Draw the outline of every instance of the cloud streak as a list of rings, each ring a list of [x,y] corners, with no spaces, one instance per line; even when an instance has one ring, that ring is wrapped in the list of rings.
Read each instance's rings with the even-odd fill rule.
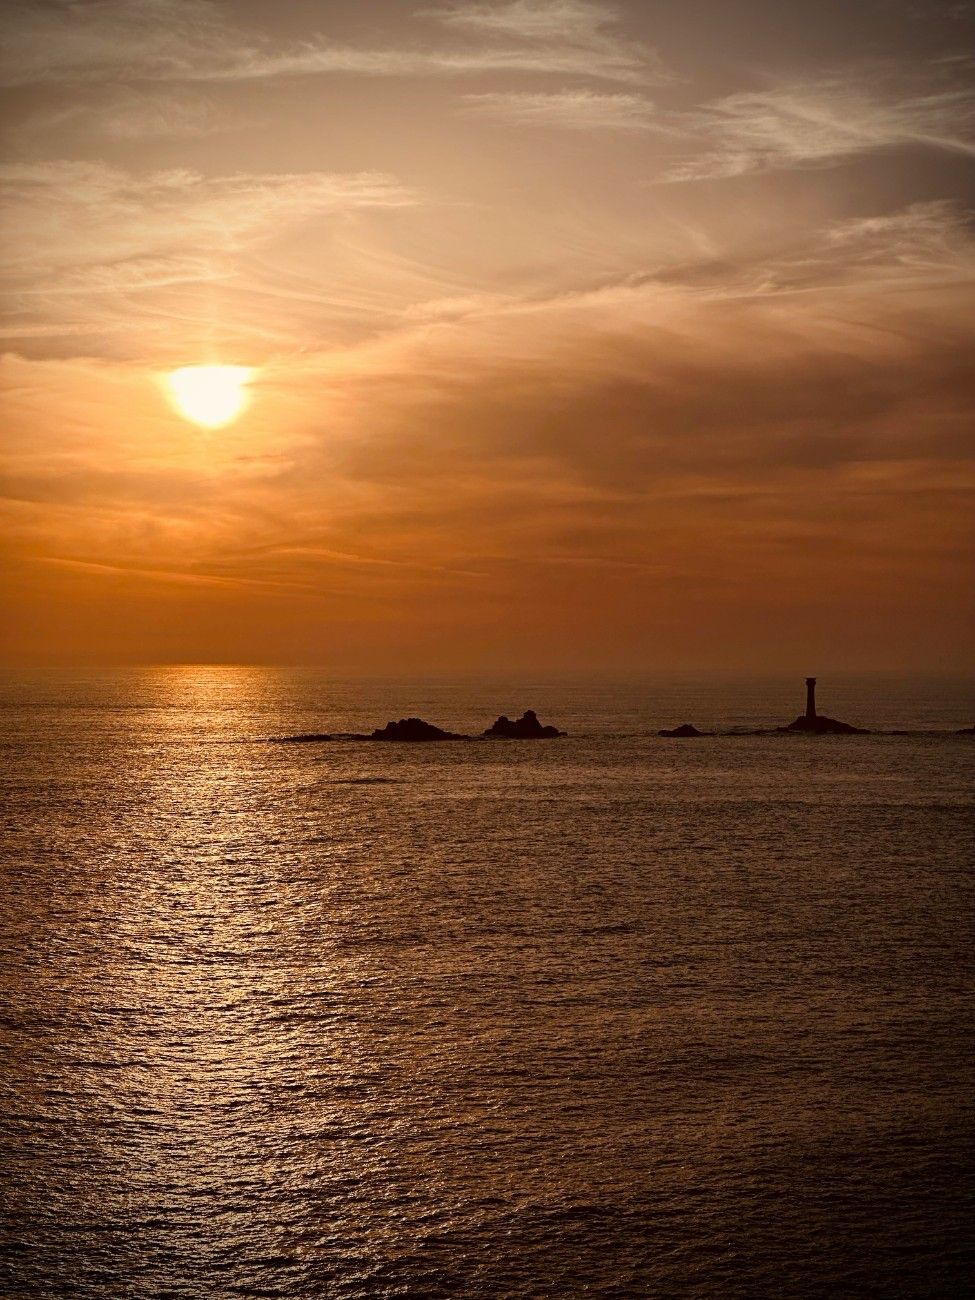
[[[636,94],[602,94],[585,90],[564,90],[556,92],[491,92],[466,94],[463,98],[465,110],[472,115],[490,118],[520,126],[540,126],[582,131],[672,131],[657,112],[652,102]]]
[[[407,208],[417,197],[393,178],[382,174],[287,173],[208,176],[182,169],[141,174],[105,164],[63,160],[0,164],[0,189],[4,202],[5,253],[0,256],[0,279],[15,314],[14,330],[32,323],[38,314],[71,317],[80,309],[91,322],[91,305],[84,296],[131,294],[173,285],[202,284],[226,278],[238,271],[243,253],[314,217],[333,218],[361,210]],[[132,304],[121,301],[118,306],[132,314]]]
[[[866,69],[861,73],[730,95],[674,120],[692,137],[697,137],[705,146],[702,152],[677,164],[668,174],[670,180],[708,179],[760,171],[832,165],[865,154],[897,147],[918,146],[970,156],[975,155],[975,94],[970,87],[932,85],[907,87],[885,84]]]
[[[559,51],[575,50],[582,54],[595,75],[615,76],[623,80],[635,78],[669,80],[671,75],[664,67],[657,53],[641,43],[622,37],[617,31],[621,17],[617,7],[587,0],[505,0],[499,3],[463,3],[422,11],[451,30],[519,41],[553,56]]]
[[[510,43],[498,47],[479,42],[450,46],[403,44],[372,48],[344,44],[317,34],[288,43],[230,24],[222,7],[207,0],[92,0],[85,4],[64,0],[43,6],[20,2],[9,16],[4,54],[0,58],[0,84],[8,87],[117,78],[128,82],[161,80],[230,82],[329,75],[377,77],[460,76],[500,73],[572,74],[584,77],[624,81],[665,75],[654,53],[604,31],[614,14],[601,6],[570,0],[558,3],[521,0],[513,4],[427,11],[426,16],[452,34],[499,35]]]
[[[462,102],[467,113],[516,126],[534,126],[578,131],[655,133],[668,136],[668,154],[684,154],[662,172],[664,181],[685,181],[740,176],[750,173],[828,167],[886,150],[911,147],[975,157],[975,92],[970,84],[945,84],[945,67],[915,74],[907,86],[868,67],[854,73],[735,93],[693,109],[677,109],[654,103],[637,93],[602,93],[585,89],[550,91],[496,91],[464,94]]]
[[[239,118],[216,104],[211,98],[187,92],[145,86],[139,91],[116,88],[104,93],[77,97],[70,103],[61,103],[33,112],[15,128],[15,135],[20,148],[33,150],[49,141],[57,142],[73,135],[83,140],[99,140],[105,143],[175,138],[190,139],[212,135],[239,125]]]
[[[546,42],[555,39],[582,46],[598,45],[607,42],[615,46],[618,38],[606,34],[608,29],[620,21],[616,7],[587,0],[498,0],[494,4],[474,1],[428,9],[422,12],[449,27],[529,40]]]

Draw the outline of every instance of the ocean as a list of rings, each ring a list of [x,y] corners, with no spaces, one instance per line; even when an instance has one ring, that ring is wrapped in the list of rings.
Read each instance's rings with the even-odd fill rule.
[[[898,678],[820,679],[821,711],[883,733],[863,736],[731,735],[667,741],[656,730],[686,722],[727,732],[786,724],[804,708],[803,680],[603,682],[338,681],[313,671],[206,667],[7,675],[0,678],[3,886],[0,1290],[8,1297],[410,1297],[929,1297],[959,1294],[970,1279],[973,1193],[975,738],[953,733],[975,722],[973,683]],[[275,745],[268,738],[303,732],[366,731],[408,714],[472,733],[528,708],[571,734],[546,742]]]

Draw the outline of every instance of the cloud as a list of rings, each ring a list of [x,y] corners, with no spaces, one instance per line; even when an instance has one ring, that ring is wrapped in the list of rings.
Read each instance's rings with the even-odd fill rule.
[[[697,295],[764,300],[808,294],[830,295],[838,290],[855,288],[864,294],[958,288],[975,280],[975,250],[970,215],[949,201],[937,200],[911,204],[895,212],[838,220],[801,238],[794,238],[778,251],[739,257],[730,262],[699,261],[661,269],[655,278],[663,283],[680,286]]]
[[[893,214],[836,223],[775,255],[744,265],[618,282],[530,302],[468,301],[461,316],[448,315],[332,358],[331,369],[367,386],[374,429],[393,421],[388,445],[363,447],[372,474],[450,476],[483,454],[485,438],[511,478],[509,459],[548,457],[596,482],[639,491],[666,468],[687,472],[704,461],[720,476],[738,467],[831,464],[849,461],[959,456],[967,437],[965,358],[975,336],[970,290],[975,282],[975,245],[960,213],[943,204],[924,204]],[[436,454],[428,461],[403,429],[402,421],[436,430]],[[404,375],[414,398],[404,401]]]
[[[395,627],[398,647],[414,634],[465,641],[499,634],[517,613],[518,632],[600,644],[626,634],[628,614],[679,658],[699,628],[735,637],[749,617],[795,628],[799,650],[822,623],[858,628],[869,609],[881,648],[911,583],[920,591],[912,608],[954,613],[969,561],[975,470],[970,442],[973,247],[960,213],[936,203],[831,224],[749,264],[707,264],[525,300],[484,295],[352,347],[285,356],[269,363],[248,418],[205,447],[161,406],[147,407],[144,367],[9,359],[11,484],[5,509],[22,554],[81,563],[86,602],[115,569],[244,580],[312,602],[318,621],[364,620],[363,641]],[[293,630],[306,625],[291,603],[257,625]]]
[[[0,258],[0,278],[28,315],[52,309],[52,300],[85,293],[136,291],[177,283],[204,282],[232,273],[242,250],[277,237],[289,226],[316,215],[336,215],[361,209],[405,207],[417,198],[390,176],[376,173],[341,174],[314,172],[288,174],[209,176],[181,169],[137,174],[101,162],[61,161],[8,163],[0,167],[0,189],[4,196],[4,253]]]
[[[241,575],[229,576],[212,573],[199,573],[188,570],[149,568],[89,561],[57,556],[39,556],[37,562],[96,574],[149,580],[153,582],[186,584],[203,586],[254,587],[269,587],[291,586],[297,584],[282,584],[266,579],[251,578]]]
[[[600,94],[585,90],[565,90],[553,93],[505,92],[474,93],[463,96],[464,107],[470,113],[522,126],[533,125],[583,131],[595,130],[638,131],[667,130],[650,101],[636,94]]]
[[[101,137],[109,141],[130,141],[175,138],[200,138],[239,126],[239,120],[209,98],[184,91],[172,91],[159,88],[144,88],[139,91],[112,88],[108,93],[82,98],[76,95],[70,103],[61,103],[32,113],[15,127],[18,145],[35,148],[49,137],[61,142],[72,132],[81,137]]]
[[[759,171],[832,165],[846,159],[893,147],[915,146],[968,155],[975,154],[975,94],[968,78],[961,82],[953,62],[930,66],[907,77],[869,67],[834,76],[731,94],[695,109],[679,109],[655,104],[636,92],[603,93],[585,89],[467,93],[462,98],[467,112],[519,125],[536,125],[578,130],[652,131],[670,136],[675,148],[682,144],[687,156],[667,171],[665,180],[688,180],[738,175]]]
[[[616,7],[585,0],[504,0],[498,3],[472,3],[454,4],[422,11],[448,27],[517,37],[526,40],[549,41],[554,38],[581,45],[591,45],[614,39],[604,34],[606,28],[618,22],[619,15]]]
[[[617,76],[622,80],[651,77],[667,80],[669,76],[655,51],[636,41],[620,36],[613,29],[620,23],[620,13],[615,6],[583,0],[506,0],[502,3],[462,3],[422,11],[451,30],[523,42],[554,57],[571,49],[585,54],[593,75]]]
[[[862,281],[869,277],[884,285],[893,277],[902,285],[908,280],[960,285],[975,279],[975,250],[969,218],[947,200],[913,203],[900,211],[869,217],[852,218],[834,224],[828,232],[822,256],[826,260],[831,254]]]
[[[603,31],[613,15],[600,6],[578,3],[509,5],[494,9],[479,5],[469,16],[453,10],[433,11],[431,16],[451,32],[495,33],[509,40],[507,45],[416,46],[394,45],[371,48],[343,45],[318,34],[288,44],[228,22],[224,8],[206,0],[63,0],[41,6],[22,0],[7,15],[5,47],[0,60],[0,85],[12,86],[119,79],[127,82],[161,80],[225,82],[333,74],[372,76],[464,76],[496,72],[569,74],[615,80],[637,79],[661,70],[653,53]]]
[[[0,83],[10,86],[35,85],[47,82],[97,80],[113,74],[131,79],[181,77],[202,58],[214,57],[203,52],[221,50],[231,33],[218,6],[205,0],[57,0],[39,5],[30,0],[14,0],[7,8],[4,50],[0,58]]]
[[[364,49],[311,42],[295,50],[250,52],[237,60],[186,71],[186,80],[243,81],[272,77],[340,74],[379,77],[447,76],[452,77],[500,73],[574,75],[587,78],[624,81],[642,80],[649,74],[642,61],[632,55],[595,57],[591,51],[570,44],[545,47],[419,50],[397,48]]]
[[[755,171],[829,165],[858,155],[899,146],[920,146],[969,155],[975,154],[975,94],[970,86],[922,85],[898,86],[866,69],[861,72],[756,91],[736,93],[675,118],[673,123],[703,143],[704,151],[678,164],[668,174],[668,180],[687,180],[739,175]]]

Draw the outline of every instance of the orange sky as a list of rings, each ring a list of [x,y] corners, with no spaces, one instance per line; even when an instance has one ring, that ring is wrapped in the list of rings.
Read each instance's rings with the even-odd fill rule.
[[[14,664],[210,661],[322,664],[340,671],[964,668],[972,661],[974,255],[971,222],[975,113],[971,60],[961,53],[972,6],[956,3],[600,3],[584,0],[496,0],[492,3],[148,0],[31,1],[9,7],[0,77],[4,113],[2,583],[5,661]],[[208,362],[254,367],[250,406],[236,423],[208,431],[180,417],[162,383],[169,370]]]

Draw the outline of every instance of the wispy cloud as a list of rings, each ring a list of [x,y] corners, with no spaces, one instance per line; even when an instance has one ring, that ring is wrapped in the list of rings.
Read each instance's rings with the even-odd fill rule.
[[[0,271],[6,281],[36,296],[78,291],[81,287],[136,289],[180,279],[209,279],[245,245],[277,235],[282,227],[316,214],[347,212],[362,208],[397,208],[416,202],[415,197],[390,176],[372,173],[343,174],[319,173],[207,176],[181,169],[138,174],[102,163],[66,161],[8,163],[0,167],[0,189],[4,197],[6,241]]]
[[[147,77],[179,77],[200,60],[218,57],[232,33],[219,7],[208,0],[87,0],[57,0],[39,5],[30,0],[15,0],[7,7],[4,45],[0,60],[0,81],[7,86],[34,85],[52,82],[98,80],[114,74],[136,79]]]
[[[69,136],[106,141],[131,141],[173,138],[199,138],[239,126],[239,118],[214,102],[212,98],[183,90],[144,87],[140,91],[112,87],[106,92],[74,97],[70,103],[60,103],[30,113],[15,129],[18,146],[36,148],[51,140],[62,141]]]
[[[775,251],[740,256],[730,263],[701,260],[659,270],[650,280],[680,286],[699,297],[765,301],[802,295],[818,295],[828,300],[831,295],[854,288],[863,294],[896,295],[911,290],[961,287],[975,283],[975,244],[969,215],[957,204],[942,200],[910,204],[901,209],[872,216],[842,219],[787,241]]]
[[[573,49],[584,54],[594,75],[615,76],[625,80],[635,77],[669,79],[656,51],[619,33],[621,17],[617,6],[585,0],[502,0],[495,3],[456,3],[423,12],[448,28],[459,32],[496,37],[522,42],[553,57]]]
[[[195,572],[189,569],[184,570],[157,568],[149,568],[56,556],[37,556],[34,562],[95,574],[135,580],[150,580],[154,582],[235,588],[248,587],[266,588],[295,587],[300,584],[276,582],[268,579],[248,577],[241,575],[228,576],[215,573]]]
[[[665,173],[665,180],[688,180],[740,175],[752,172],[824,166],[880,150],[910,145],[969,155],[975,154],[975,92],[968,80],[962,81],[952,63],[919,70],[908,79],[869,67],[841,75],[731,94],[695,109],[675,109],[634,92],[605,93],[582,88],[542,91],[507,90],[464,94],[462,101],[466,112],[519,126],[532,125],[580,131],[653,132],[670,136],[673,148],[686,155]]]
[[[592,52],[573,45],[530,47],[460,49],[359,48],[311,42],[297,49],[250,52],[236,60],[185,70],[185,80],[243,81],[285,76],[293,77],[335,74],[387,77],[439,76],[456,77],[496,73],[569,75],[615,81],[643,80],[649,74],[642,61],[633,57],[593,57]]]
[[[704,151],[680,163],[669,172],[669,179],[681,180],[738,175],[755,171],[828,165],[850,157],[897,146],[915,145],[971,155],[975,152],[975,93],[970,86],[920,85],[902,86],[865,68],[858,76],[851,74],[757,91],[739,92],[674,119],[676,124],[701,141]]]
[[[382,426],[387,381],[403,375],[464,407],[465,447],[476,448],[479,430],[494,420],[517,431],[513,441],[500,433],[507,454],[538,455],[541,446],[597,468],[609,461],[624,480],[638,458],[648,473],[665,458],[697,458],[696,439],[716,438],[710,452],[721,462],[753,456],[755,444],[719,440],[730,429],[766,430],[818,427],[820,456],[865,456],[865,441],[854,433],[859,420],[889,415],[898,421],[896,456],[934,451],[930,426],[912,428],[914,400],[931,401],[931,373],[956,373],[975,326],[968,304],[975,277],[975,244],[961,213],[945,203],[914,204],[898,213],[833,223],[749,265],[704,267],[699,273],[622,280],[529,302],[486,300],[439,325],[408,326],[399,336],[368,342],[332,364],[370,385],[374,423]],[[600,424],[599,403],[609,390],[621,406],[611,419],[623,439],[611,458],[589,429]],[[402,467],[395,449],[378,458],[370,446],[369,459],[395,475]],[[448,436],[452,420],[442,407],[435,423],[441,440]],[[816,387],[831,373],[844,392],[838,406],[836,388]],[[870,456],[886,455],[879,423]],[[934,405],[953,410],[952,383]],[[466,401],[475,391],[483,407],[474,414]],[[459,445],[451,453],[455,469],[465,456]],[[397,379],[393,392],[398,405],[403,394]],[[939,289],[935,298],[914,291]],[[541,443],[526,434],[534,426]],[[772,444],[762,453],[775,460]]]
[[[454,3],[421,11],[449,27],[538,41],[563,40],[582,45],[586,45],[615,40],[605,32],[620,20],[617,7],[589,0],[497,0],[493,3],[467,2],[463,3]]]
[[[943,199],[912,204],[898,211],[877,216],[853,218],[835,223],[826,233],[826,242],[820,254],[824,262],[832,260],[846,267],[861,280],[872,276],[885,285],[891,278],[902,284],[908,280],[943,282],[962,286],[975,280],[975,245],[969,218],[954,204]]]
[[[462,99],[468,113],[518,125],[530,125],[587,131],[665,131],[669,129],[650,101],[640,95],[623,93],[603,94],[585,90],[563,90],[556,92],[491,92],[466,94]]]
[[[458,76],[500,72],[568,74],[623,81],[662,73],[654,53],[605,30],[615,15],[602,6],[565,0],[561,3],[538,2],[429,11],[425,15],[455,35],[496,35],[508,44],[493,46],[480,39],[450,46],[400,42],[375,48],[347,45],[316,33],[301,41],[285,42],[231,23],[223,6],[204,0],[65,0],[41,6],[22,0],[7,14],[5,50],[0,58],[0,84],[10,86],[89,81],[115,77],[121,80],[236,81],[335,74],[370,76]]]

